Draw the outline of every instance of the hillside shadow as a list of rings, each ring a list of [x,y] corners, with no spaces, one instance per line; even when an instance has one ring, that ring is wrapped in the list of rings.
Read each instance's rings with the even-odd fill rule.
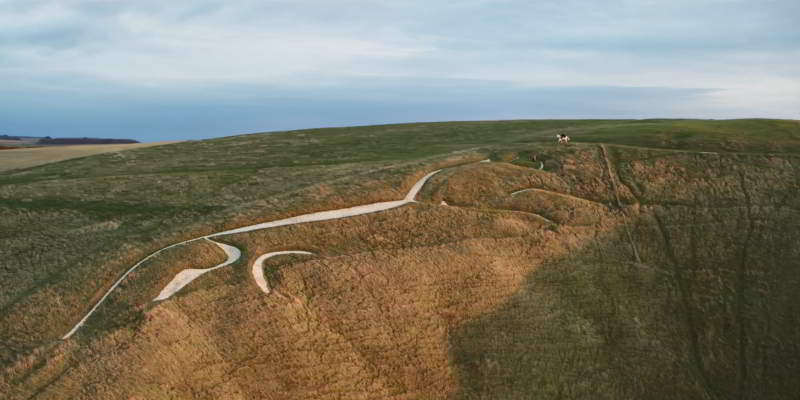
[[[633,398],[667,399],[746,398],[793,398],[800,390],[800,384],[791,376],[800,364],[799,296],[794,289],[800,281],[800,258],[796,249],[800,218],[795,210],[777,208],[768,213],[762,210],[755,228],[747,231],[748,213],[731,211],[729,223],[719,223],[719,216],[698,214],[683,208],[668,209],[659,207],[641,215],[631,226],[644,263],[633,263],[625,233],[619,230],[597,238],[590,245],[564,259],[538,267],[529,274],[523,289],[494,311],[456,329],[450,337],[451,355],[460,383],[459,399],[610,399]]]

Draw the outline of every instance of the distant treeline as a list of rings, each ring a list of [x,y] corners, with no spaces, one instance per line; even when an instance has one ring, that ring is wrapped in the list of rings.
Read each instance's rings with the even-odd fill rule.
[[[138,141],[130,139],[115,139],[93,138],[55,138],[45,137],[38,141],[39,144],[57,145],[70,145],[93,144],[122,144],[139,143]]]
[[[0,135],[0,140],[21,140],[21,138],[16,136],[8,136],[10,135],[2,134],[4,135]]]

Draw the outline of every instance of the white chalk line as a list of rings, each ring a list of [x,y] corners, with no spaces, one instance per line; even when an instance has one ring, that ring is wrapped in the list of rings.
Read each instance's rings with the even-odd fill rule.
[[[313,253],[305,251],[278,251],[266,253],[258,257],[254,262],[252,266],[252,274],[257,285],[264,293],[269,294],[270,290],[269,286],[264,276],[263,263],[265,260],[275,256],[293,254],[313,255]]]
[[[335,210],[316,212],[283,219],[243,227],[212,234],[203,237],[208,238],[253,231],[288,225],[337,219],[366,214],[392,209],[414,202],[416,196],[428,179],[442,170],[437,170],[428,174],[419,180],[410,190],[403,200],[381,202],[358,206]]]
[[[529,191],[533,191],[536,189],[530,188],[526,189],[524,189],[512,192],[512,193],[509,194],[512,196],[514,196],[521,193]]]
[[[154,252],[144,258],[134,265],[120,277],[104,295],[90,310],[69,332],[62,337],[62,340],[66,339],[76,332],[95,311],[99,306],[124,279],[135,269],[140,265],[149,259],[165,250],[187,243],[201,239],[202,238],[195,238],[170,245]]]
[[[225,262],[213,267],[205,269],[185,269],[180,272],[167,284],[153,301],[161,301],[170,297],[185,286],[200,276],[208,272],[218,269],[236,262],[241,256],[240,250],[236,247],[214,241],[207,238],[205,239],[217,245],[229,256]]]
[[[65,340],[72,336],[96,310],[111,293],[130,273],[147,260],[167,249],[198,240],[205,239],[209,240],[214,237],[271,228],[280,226],[336,219],[388,210],[414,202],[417,195],[424,185],[432,176],[441,171],[441,168],[426,175],[414,184],[403,200],[382,202],[336,210],[316,212],[269,222],[247,226],[203,236],[176,243],[165,247],[152,253],[138,262],[122,275],[106,293],[74,327],[61,338]],[[223,249],[229,257],[228,261],[218,266],[203,270],[195,269],[188,269],[180,272],[160,293],[154,301],[166,299],[195,279],[206,272],[228,265],[236,261],[240,256],[241,252],[235,247],[212,241]],[[182,274],[186,271],[205,271],[196,274],[191,272]],[[239,254],[231,260],[232,254]],[[490,162],[489,158],[480,162]],[[176,289],[172,291],[167,289],[172,287]]]

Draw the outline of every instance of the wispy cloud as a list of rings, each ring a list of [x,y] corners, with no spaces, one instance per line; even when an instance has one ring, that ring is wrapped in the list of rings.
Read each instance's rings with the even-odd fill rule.
[[[244,110],[255,100],[280,108],[280,99],[291,99],[296,115],[246,118],[263,130],[309,121],[324,124],[384,122],[373,118],[320,119],[307,117],[315,106],[336,99],[359,110],[368,104],[396,104],[408,110],[385,119],[466,119],[480,114],[490,118],[548,116],[524,111],[525,99],[551,98],[564,109],[545,107],[552,116],[647,116],[728,117],[751,116],[798,118],[800,103],[800,33],[795,20],[800,13],[800,3],[789,0],[742,1],[722,0],[656,2],[639,0],[585,1],[468,0],[432,3],[419,0],[269,0],[165,2],[150,0],[0,0],[0,77],[5,93],[0,99],[0,124],[13,119],[15,128],[27,129],[18,112],[22,103],[54,115],[78,108],[91,113],[82,126],[89,132],[110,104],[152,104],[188,113],[201,97],[204,104],[240,104]],[[485,99],[465,106],[464,96]],[[152,132],[167,133],[153,119]],[[226,126],[217,124],[216,134],[225,133]],[[509,107],[521,111],[503,114]],[[623,93],[634,93],[627,102]],[[336,107],[340,114],[354,114]]]

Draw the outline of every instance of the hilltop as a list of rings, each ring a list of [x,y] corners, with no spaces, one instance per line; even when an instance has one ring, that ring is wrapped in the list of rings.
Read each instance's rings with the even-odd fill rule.
[[[10,398],[594,398],[793,398],[800,388],[793,376],[799,364],[800,280],[800,123],[786,120],[536,120],[429,123],[322,129],[236,136],[108,153],[0,172],[0,391]],[[394,207],[376,213],[213,235],[243,227],[390,201]],[[212,267],[234,261],[195,280],[164,300],[154,301],[183,269]],[[102,298],[102,302],[69,339],[61,340]],[[554,144],[557,131],[569,134],[574,141],[568,146]],[[165,248],[112,286],[143,258]],[[265,259],[262,254],[302,250]],[[404,204],[416,182],[420,192]]]

